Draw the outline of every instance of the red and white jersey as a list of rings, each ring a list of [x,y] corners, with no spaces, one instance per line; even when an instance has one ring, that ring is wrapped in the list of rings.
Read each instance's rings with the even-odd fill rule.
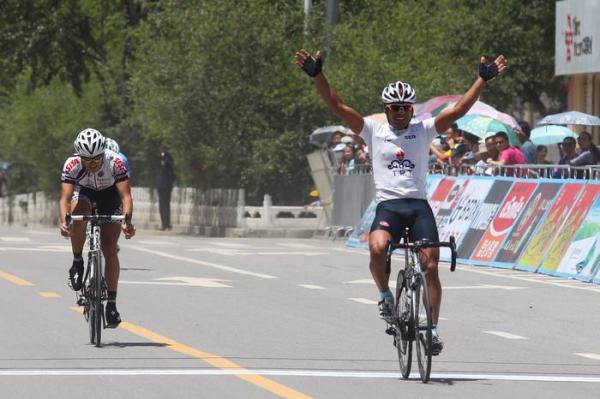
[[[77,185],[99,191],[106,189],[112,186],[116,183],[128,179],[128,171],[125,163],[119,154],[109,150],[105,150],[104,157],[102,165],[98,171],[93,173],[88,170],[84,165],[79,156],[75,155],[68,158],[65,163],[62,171],[61,182]]]

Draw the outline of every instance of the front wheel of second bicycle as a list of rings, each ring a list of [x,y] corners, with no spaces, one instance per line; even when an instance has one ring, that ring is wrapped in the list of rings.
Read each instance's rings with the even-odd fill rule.
[[[415,336],[416,350],[419,370],[421,378],[424,383],[428,382],[430,377],[432,357],[432,317],[427,285],[423,275],[418,275],[415,279],[416,285],[413,292],[414,297],[415,321]]]
[[[396,323],[395,345],[397,350],[401,374],[404,379],[409,378],[412,359],[412,335],[411,322],[413,313],[410,294],[404,280],[404,272],[402,269],[398,275],[396,289],[396,302],[394,310]]]

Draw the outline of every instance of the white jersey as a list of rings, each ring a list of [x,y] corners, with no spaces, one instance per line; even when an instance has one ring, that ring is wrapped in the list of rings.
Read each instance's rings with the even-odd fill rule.
[[[377,203],[388,200],[408,198],[419,199],[427,199],[426,184],[426,178],[428,171],[430,144],[437,135],[434,117],[423,121],[412,119],[408,127],[403,130],[392,129],[388,123],[373,120],[369,118],[364,118],[364,126],[360,134],[368,146],[370,155],[372,161]]]
[[[112,186],[116,183],[128,179],[128,171],[125,163],[119,154],[105,149],[104,158],[101,168],[97,172],[93,173],[84,167],[80,157],[76,155],[69,157],[66,161],[63,168],[61,178],[61,182],[73,184],[99,191],[106,189]]]

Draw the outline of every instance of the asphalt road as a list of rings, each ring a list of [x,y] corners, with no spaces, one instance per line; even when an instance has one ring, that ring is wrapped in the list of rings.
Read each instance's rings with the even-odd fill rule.
[[[317,240],[204,238],[140,232],[133,240],[120,242],[122,268],[118,304],[124,321],[117,330],[104,330],[102,349],[88,344],[87,326],[65,281],[72,256],[69,245],[54,229],[0,227],[0,396],[4,398],[306,398],[456,398],[473,397],[496,398],[596,398],[600,389],[600,318],[597,310],[600,286],[511,270],[458,265],[456,273],[450,273],[447,264],[440,265],[444,296],[439,330],[446,346],[442,354],[434,358],[431,383],[422,384],[415,373],[409,381],[401,380],[392,339],[384,333],[384,323],[377,318],[377,293],[369,275],[367,251],[345,247],[341,241]],[[402,261],[396,259],[394,273]]]

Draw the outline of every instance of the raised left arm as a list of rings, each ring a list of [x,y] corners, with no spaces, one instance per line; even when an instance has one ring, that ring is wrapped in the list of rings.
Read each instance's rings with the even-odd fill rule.
[[[435,119],[435,125],[437,133],[442,133],[447,129],[458,119],[466,114],[479,98],[487,82],[492,79],[500,73],[504,72],[506,68],[505,57],[501,55],[496,58],[494,62],[485,66],[485,58],[481,56],[479,71],[479,76],[476,80],[455,105],[455,106],[440,113]]]

